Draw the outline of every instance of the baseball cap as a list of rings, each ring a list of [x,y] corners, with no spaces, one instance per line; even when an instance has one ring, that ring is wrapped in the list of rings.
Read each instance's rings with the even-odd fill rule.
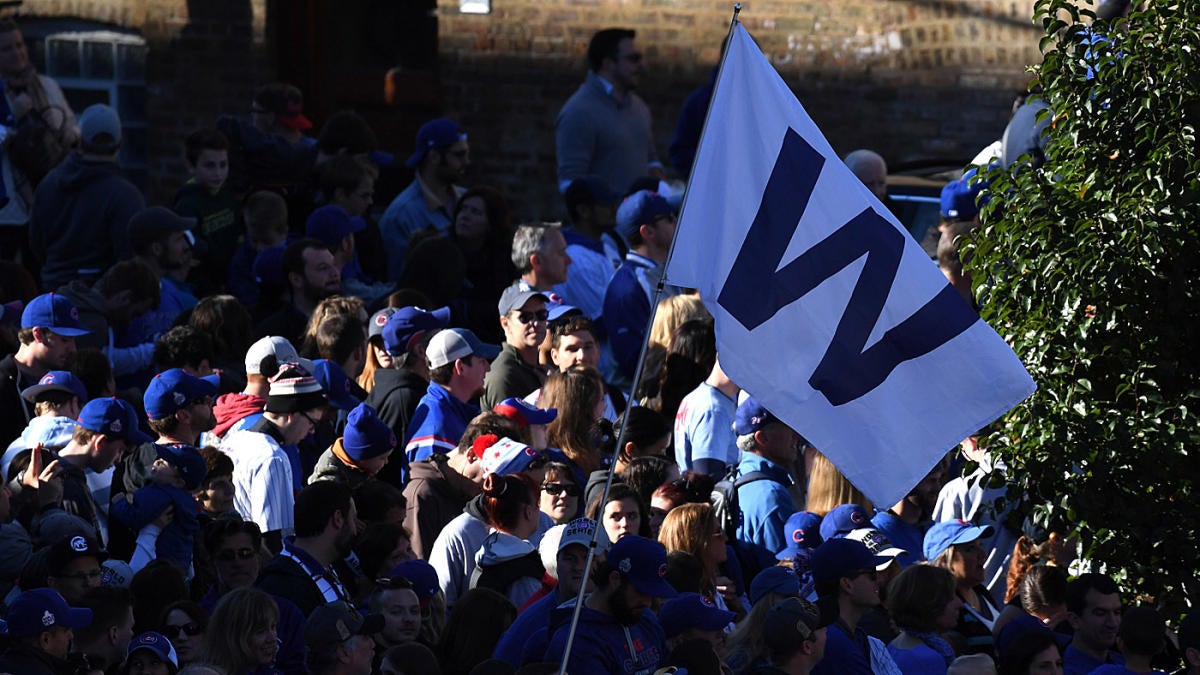
[[[37,635],[56,626],[63,626],[75,629],[87,627],[92,622],[93,614],[90,609],[71,607],[58,591],[47,588],[38,588],[21,593],[10,605],[7,617],[9,634],[18,637],[28,637]]]
[[[115,397],[93,399],[84,405],[77,420],[79,425],[93,432],[124,439],[130,443],[139,444],[153,440],[150,436],[142,432],[138,425],[137,413],[130,403]]]
[[[493,434],[485,434],[475,439],[472,445],[472,452],[481,462],[485,474],[493,473],[503,476],[525,471],[537,460],[544,459],[544,455],[530,446],[510,438],[500,438]]]
[[[342,448],[349,458],[356,461],[368,459],[380,456],[395,449],[397,440],[394,430],[377,416],[375,409],[365,403],[361,403],[352,409],[348,416],[342,439]]]
[[[270,387],[264,410],[273,413],[292,413],[326,407],[328,403],[323,387],[302,363],[282,363],[279,368],[279,372],[270,379]]]
[[[91,334],[80,324],[78,310],[74,303],[66,297],[51,292],[37,296],[26,305],[21,315],[21,328],[42,327],[59,335],[74,337]]]
[[[777,553],[776,560],[785,560],[793,558],[801,549],[813,549],[820,545],[822,540],[819,531],[822,518],[817,514],[806,511],[798,511],[789,517],[784,528],[785,537],[788,542],[787,547]]]
[[[471,355],[475,355],[490,361],[496,358],[501,350],[499,346],[483,343],[472,331],[462,328],[451,328],[440,332],[432,338],[427,348],[426,353],[430,368],[438,368]]]
[[[940,213],[943,218],[963,220],[969,220],[975,217],[980,211],[978,202],[981,192],[989,186],[989,182],[985,180],[976,180],[977,169],[972,168],[959,179],[947,183],[943,188],[940,194]]]
[[[98,536],[97,529],[92,524],[78,516],[61,510],[53,510],[42,516],[35,528],[35,544],[40,548],[48,547],[56,542],[76,536],[81,536],[94,538]]]
[[[47,560],[47,568],[52,575],[58,575],[71,561],[84,557],[94,557],[98,562],[102,562],[108,558],[108,554],[100,546],[96,540],[89,536],[75,535],[62,538],[52,543],[49,549]]]
[[[248,349],[245,360],[246,374],[274,375],[277,371],[278,365],[287,362],[296,362],[299,357],[293,345],[285,338],[278,336],[266,336],[257,341]],[[274,362],[264,369],[263,360],[268,356],[273,357]]]
[[[403,578],[409,581],[418,597],[422,609],[426,609],[432,599],[440,590],[440,582],[436,571],[430,563],[421,559],[412,559],[399,564],[389,572],[389,578]]]
[[[43,393],[51,391],[55,391],[72,394],[78,398],[81,403],[86,403],[88,399],[86,388],[80,380],[72,372],[59,370],[51,370],[40,378],[38,383],[22,390],[21,395],[23,399],[32,403],[36,401],[37,397]]]
[[[799,594],[801,586],[800,578],[794,570],[788,567],[774,566],[765,569],[758,573],[751,582],[749,595],[752,605],[757,603],[764,597],[771,593],[776,593],[784,595],[795,596]]]
[[[283,83],[274,83],[263,86],[255,92],[253,101],[267,112],[273,114],[279,123],[291,129],[303,131],[311,129],[314,125],[303,113],[303,96],[300,90],[295,86]]]
[[[597,523],[593,519],[582,517],[571,520],[565,524],[557,548],[558,552],[570,545],[579,544],[588,547],[596,534]],[[598,552],[603,552],[605,538],[597,538]]]
[[[104,561],[101,565],[101,582],[103,586],[111,587],[128,588],[133,577],[134,573],[129,563],[119,559],[111,559]]]
[[[713,601],[697,593],[688,592],[680,594],[664,603],[659,610],[658,619],[668,639],[673,638],[690,629],[709,631],[720,630],[732,622],[737,614],[719,608]]]
[[[177,470],[184,481],[184,489],[190,491],[198,489],[202,483],[207,473],[207,464],[198,450],[194,446],[183,444],[155,444],[157,455]]]
[[[445,148],[458,142],[467,140],[467,134],[462,132],[457,122],[447,118],[440,118],[429,121],[420,127],[416,136],[414,153],[406,160],[406,167],[415,168],[425,157],[431,148]]]
[[[365,230],[367,225],[361,217],[352,217],[340,206],[329,204],[321,207],[313,211],[306,220],[306,236],[320,240],[331,248],[337,247],[346,236]]]
[[[844,538],[862,542],[872,554],[881,557],[888,558],[887,562],[881,563],[876,567],[877,571],[882,571],[887,568],[896,557],[907,554],[906,550],[894,546],[882,531],[871,527],[852,530]]]
[[[358,635],[372,635],[384,629],[384,617],[380,614],[362,614],[344,601],[336,601],[317,607],[309,616],[305,623],[304,634],[305,643],[308,648],[336,645]]]
[[[136,214],[129,221],[129,234],[131,242],[136,251],[143,246],[154,242],[169,234],[191,230],[196,224],[196,220],[192,218],[185,218],[164,207],[155,206],[147,208]]]
[[[825,541],[812,552],[811,561],[813,580],[818,583],[838,579],[858,570],[870,569],[875,570],[880,565],[892,559],[873,555],[862,542],[844,538]]]
[[[666,598],[676,597],[679,593],[664,579],[667,568],[666,551],[662,545],[655,541],[636,535],[626,535],[613,544],[608,553],[607,562],[608,569],[617,571],[639,591],[653,597]]]
[[[406,352],[413,342],[418,339],[427,331],[437,328],[443,328],[449,324],[451,311],[448,306],[429,311],[413,306],[399,308],[388,318],[382,332],[385,349],[393,356],[398,356]]]
[[[147,386],[143,400],[148,419],[161,419],[166,418],[193,402],[205,396],[216,396],[218,389],[217,383],[212,380],[195,377],[178,368],[172,368],[157,374]]]
[[[327,359],[317,359],[312,362],[313,370],[313,375],[324,391],[330,405],[341,410],[349,411],[354,409],[360,402],[353,393],[353,384],[339,364]]]
[[[284,286],[285,278],[283,271],[283,255],[286,249],[285,245],[280,245],[264,249],[257,254],[253,262],[251,271],[256,282],[263,286],[274,287]]]
[[[114,143],[122,139],[121,126],[121,121],[117,113],[112,107],[102,104],[95,104],[86,108],[78,118],[81,139],[84,143],[95,144],[101,134],[107,134],[112,138]]]
[[[382,336],[383,330],[391,316],[397,312],[399,308],[391,307],[385,307],[372,315],[368,323],[368,338],[372,338],[378,336]]]
[[[148,651],[155,655],[161,662],[168,663],[178,670],[179,664],[175,648],[167,637],[157,632],[149,631],[136,636],[129,644],[127,651],[127,660],[137,651]]]
[[[864,507],[856,504],[841,504],[829,512],[820,523],[820,537],[826,541],[832,539],[844,537],[852,531],[870,526],[871,520]]]
[[[738,406],[735,413],[734,430],[738,436],[750,435],[760,430],[768,424],[781,421],[752,396],[747,396]]]
[[[516,422],[519,429],[524,429],[530,425],[545,425],[554,421],[557,417],[558,410],[554,408],[541,409],[519,398],[508,398],[493,406],[493,412],[500,414]]]
[[[504,289],[499,300],[498,305],[499,316],[505,316],[510,312],[520,310],[528,300],[535,297],[539,297],[548,302],[549,298],[547,294],[535,289],[524,289],[519,284],[515,284]]]
[[[775,650],[783,650],[794,648],[802,641],[811,639],[816,631],[832,623],[831,617],[823,615],[816,605],[801,598],[788,598],[768,611],[763,626],[763,638],[769,648]]]
[[[981,538],[991,537],[994,531],[990,525],[978,527],[965,520],[958,519],[935,523],[925,534],[923,545],[923,552],[926,559],[932,561],[939,555],[954,545],[969,543]]]
[[[670,206],[665,198],[656,192],[648,190],[640,190],[625,198],[618,208],[616,216],[616,230],[622,238],[627,239],[644,224],[651,224],[660,217],[673,215]]]

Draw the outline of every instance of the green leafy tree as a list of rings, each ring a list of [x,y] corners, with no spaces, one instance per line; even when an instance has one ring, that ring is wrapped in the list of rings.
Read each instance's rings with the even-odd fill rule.
[[[989,172],[991,202],[984,208],[984,225],[964,245],[984,319],[1006,336],[1038,384],[1038,392],[1007,415],[992,438],[992,450],[1007,462],[1014,495],[1028,495],[1040,519],[1055,516],[1075,529],[1081,554],[1132,590],[1164,600],[1200,599],[1195,577],[1200,564],[1200,198],[1197,128],[1200,117],[1200,0],[1151,0],[1127,17],[1106,22],[1069,0],[1038,0],[1035,12],[1047,32],[1041,43],[1043,62],[1033,69],[1040,96],[1049,106],[1043,164],[1026,163]]]

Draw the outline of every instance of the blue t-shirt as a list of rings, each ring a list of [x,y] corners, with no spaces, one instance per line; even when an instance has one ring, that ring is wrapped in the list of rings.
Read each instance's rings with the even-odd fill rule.
[[[947,666],[943,657],[930,647],[924,644],[918,645],[910,649],[900,649],[888,644],[887,649],[896,664],[904,675],[944,675],[947,671]]]
[[[727,467],[737,464],[740,454],[736,444],[736,436],[732,428],[736,411],[736,401],[708,383],[703,381],[698,387],[684,397],[680,404],[674,423],[674,442],[676,462],[681,473],[694,468],[696,461],[704,459],[716,459]]]
[[[1063,659],[1064,667],[1064,675],[1089,675],[1097,669],[1108,664],[1124,665],[1124,659],[1117,652],[1109,651],[1106,660],[1099,660],[1077,649],[1071,644],[1066,648]]]
[[[845,626],[839,622],[827,627],[827,639],[824,656],[820,662],[811,670],[812,675],[873,675],[866,633],[860,628],[856,628],[853,636],[849,635]]]
[[[872,525],[887,537],[891,545],[909,552],[896,558],[902,568],[924,561],[923,549],[924,529],[918,525],[911,525],[905,522],[898,517],[886,511],[878,511],[872,519]]]

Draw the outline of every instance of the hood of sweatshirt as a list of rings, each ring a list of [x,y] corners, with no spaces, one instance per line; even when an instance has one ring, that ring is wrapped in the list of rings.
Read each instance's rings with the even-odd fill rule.
[[[69,443],[77,425],[76,420],[63,416],[40,416],[32,419],[19,437],[10,444],[9,449],[29,449],[41,444],[48,449],[61,449]]]
[[[492,529],[475,555],[476,564],[480,566],[493,565],[525,556],[538,550],[527,541],[514,535]]]
[[[60,166],[58,176],[62,190],[69,193],[82,191],[95,182],[109,176],[122,176],[122,171],[116,162],[87,160],[77,153],[72,153]]]
[[[266,402],[266,398],[238,392],[221,395],[216,401],[214,407],[214,415],[217,423],[212,432],[218,436],[223,436],[233,424],[249,415],[262,412]]]

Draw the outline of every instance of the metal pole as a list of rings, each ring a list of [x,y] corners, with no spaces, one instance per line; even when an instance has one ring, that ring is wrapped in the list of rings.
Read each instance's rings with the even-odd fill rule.
[[[627,411],[622,417],[622,422],[617,434],[617,441],[610,460],[608,473],[600,503],[602,512],[598,514],[595,532],[588,546],[588,554],[585,566],[586,575],[577,595],[566,644],[558,675],[567,675],[567,668],[584,602],[587,580],[591,573],[594,562],[598,539],[603,527],[603,507],[606,502],[613,482],[620,449],[624,446],[628,416]],[[627,408],[637,404],[632,395],[636,390],[643,373],[650,334],[657,308],[665,287],[665,271],[673,251],[678,231],[671,244],[667,259],[663,266],[664,276],[657,283],[649,317],[647,321],[632,384],[630,400]],[[738,23],[738,16],[742,8],[741,3],[735,3],[726,45],[728,47],[728,40],[732,38],[734,29]],[[725,49],[718,74],[718,83],[729,48]],[[708,116],[706,112],[705,128],[707,128]],[[686,204],[686,190],[684,200]]]

